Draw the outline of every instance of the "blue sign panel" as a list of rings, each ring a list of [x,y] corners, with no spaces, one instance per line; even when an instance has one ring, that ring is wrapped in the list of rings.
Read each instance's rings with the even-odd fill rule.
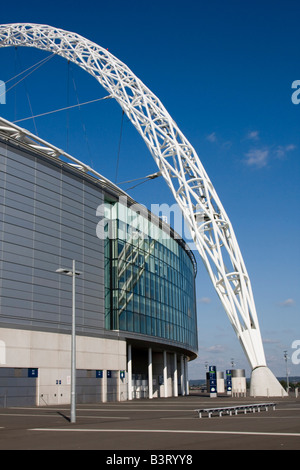
[[[38,368],[28,368],[28,377],[35,378],[39,377],[38,376]]]
[[[227,391],[232,391],[232,377],[231,370],[226,370],[226,383]]]
[[[120,372],[120,378],[123,380],[125,377],[125,371],[123,370],[121,371]]]
[[[112,374],[111,376],[111,370],[107,370],[107,378],[111,378]]]
[[[216,366],[209,366],[209,379],[210,389],[210,393],[214,393],[213,394],[217,393],[217,387]]]
[[[96,378],[103,378],[103,371],[101,370],[96,370]]]

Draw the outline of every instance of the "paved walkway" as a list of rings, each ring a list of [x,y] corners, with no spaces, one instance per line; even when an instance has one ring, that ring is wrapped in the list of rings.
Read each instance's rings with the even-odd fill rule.
[[[228,450],[277,450],[300,449],[300,398],[283,398],[268,400],[277,402],[276,410],[271,409],[257,413],[240,414],[231,416],[227,415],[199,419],[195,409],[216,406],[229,406],[233,404],[266,402],[266,399],[219,397],[213,400],[207,396],[193,394],[186,397],[146,400],[136,400],[128,402],[93,405],[78,405],[76,424],[69,423],[70,407],[16,408],[0,409],[0,450],[44,449],[61,450],[89,449],[111,451],[135,451],[134,456],[140,450],[148,450],[155,455],[162,451],[168,451],[170,455],[177,455],[175,451],[181,451],[181,455],[188,455],[188,451],[207,449]]]

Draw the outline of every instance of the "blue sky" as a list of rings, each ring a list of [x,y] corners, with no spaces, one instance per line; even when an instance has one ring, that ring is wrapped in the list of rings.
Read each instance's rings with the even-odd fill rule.
[[[1,23],[27,22],[47,24],[78,33],[104,47],[126,64],[158,97],[196,150],[220,197],[233,225],[252,283],[268,365],[276,375],[285,375],[284,349],[292,358],[294,341],[300,340],[299,289],[299,199],[300,106],[292,103],[292,81],[300,80],[299,53],[300,44],[299,21],[300,6],[298,1],[220,1],[136,0],[107,2],[101,1],[52,1],[45,4],[30,0],[26,2],[16,1],[1,7]],[[117,164],[122,114],[117,104],[109,100],[38,118],[35,122],[39,136],[66,150],[113,181],[121,182],[154,173],[157,169],[147,148],[128,120],[124,119],[118,169]],[[92,77],[60,58],[54,58],[8,93],[5,105],[0,105],[1,115],[11,121],[31,116],[30,105],[34,115],[104,96],[105,92]],[[190,365],[190,378],[204,377],[206,361],[221,370],[228,368],[233,357],[236,366],[251,371],[201,261],[198,257],[197,295],[199,338],[199,358]],[[0,80],[6,81],[47,55],[38,50],[6,48],[0,50]],[[173,203],[172,195],[162,179],[157,179],[128,191],[136,200],[150,208],[151,204]],[[300,375],[300,366],[289,359],[290,375]],[[23,121],[18,124],[35,132],[33,121]],[[132,185],[121,185],[125,189]]]

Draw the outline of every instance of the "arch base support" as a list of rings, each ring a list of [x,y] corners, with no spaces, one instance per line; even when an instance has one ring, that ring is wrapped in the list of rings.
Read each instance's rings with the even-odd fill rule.
[[[257,397],[284,397],[289,395],[287,393],[277,379],[268,367],[264,366],[260,366],[253,369],[251,375],[250,392],[250,396]]]

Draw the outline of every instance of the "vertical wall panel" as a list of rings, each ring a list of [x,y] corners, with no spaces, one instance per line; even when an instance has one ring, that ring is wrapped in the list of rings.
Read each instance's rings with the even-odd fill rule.
[[[86,180],[80,174],[47,159],[1,143],[0,148],[1,174],[1,208],[0,269],[1,307],[0,324],[11,324],[55,331],[69,331],[71,322],[71,278],[54,272],[60,267],[72,268],[72,259],[76,259],[76,268],[83,273],[76,280],[76,301],[77,331],[88,334],[102,333],[104,325],[104,251],[103,241],[96,237],[96,228],[98,221],[96,214],[97,207],[104,200],[101,188]]]

